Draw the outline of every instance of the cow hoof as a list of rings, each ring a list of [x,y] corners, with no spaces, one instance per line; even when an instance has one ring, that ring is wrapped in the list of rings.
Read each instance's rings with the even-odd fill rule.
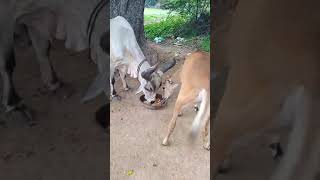
[[[121,96],[117,95],[112,95],[111,98],[112,101],[116,100],[117,101],[121,101]]]
[[[8,126],[29,126],[29,127],[37,125],[36,124],[36,122],[34,120],[34,111],[28,108],[23,104],[21,104],[5,114],[5,119],[7,119],[3,122]]]
[[[124,91],[130,91],[132,89],[128,86],[124,88]]]
[[[183,113],[181,111],[178,115],[178,117],[184,116],[183,115]]]
[[[207,143],[203,145],[203,148],[209,151],[210,151],[210,143]]]

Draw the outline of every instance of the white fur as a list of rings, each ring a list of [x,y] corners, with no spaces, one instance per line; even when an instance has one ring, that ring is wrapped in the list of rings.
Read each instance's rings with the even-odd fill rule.
[[[195,118],[192,124],[191,132],[192,134],[196,134],[199,130],[201,124],[201,120],[203,120],[207,113],[210,113],[210,109],[209,111],[207,110],[208,100],[208,92],[204,89],[202,89],[199,93],[197,100],[201,99],[201,103],[200,105],[199,112],[197,113]]]
[[[145,58],[145,57],[138,44],[133,30],[131,26],[127,20],[120,16],[110,19],[110,52],[111,56],[110,67],[110,71],[111,73],[120,66],[127,66],[128,70],[127,72],[130,76],[134,78],[138,78],[140,85],[136,93],[137,94],[143,92],[147,101],[151,101],[155,99],[155,93],[151,93],[145,90],[144,87],[146,85],[147,81],[141,77],[141,73],[151,67],[148,62],[144,62],[141,66],[138,75],[137,70],[139,65]],[[110,73],[110,77],[114,76]]]

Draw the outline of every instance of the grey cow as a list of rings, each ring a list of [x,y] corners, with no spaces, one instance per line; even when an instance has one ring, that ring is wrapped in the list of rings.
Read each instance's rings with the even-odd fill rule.
[[[57,77],[55,72],[51,65],[49,58],[50,44],[53,38],[65,40],[65,47],[76,51],[80,51],[89,48],[90,50],[90,56],[97,64],[100,74],[107,74],[108,70],[108,54],[100,47],[100,41],[102,34],[106,32],[109,28],[108,17],[109,0],[0,0],[0,71],[3,82],[3,90],[2,103],[7,112],[23,107],[21,99],[16,92],[13,83],[12,76],[15,68],[14,43],[14,33],[28,32],[27,33],[35,50],[37,60],[40,66],[41,75],[43,82],[50,91],[60,88],[61,84]]]

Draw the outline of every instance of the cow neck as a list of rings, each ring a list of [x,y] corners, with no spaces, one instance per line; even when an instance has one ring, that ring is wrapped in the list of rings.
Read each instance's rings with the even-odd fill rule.
[[[137,68],[137,75],[139,76],[141,73],[142,72],[146,70],[148,68],[150,68],[150,66],[147,60],[148,59],[143,59],[145,60],[142,60],[139,64]]]

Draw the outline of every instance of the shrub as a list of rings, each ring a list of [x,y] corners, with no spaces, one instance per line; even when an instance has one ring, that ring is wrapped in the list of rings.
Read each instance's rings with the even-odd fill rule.
[[[150,24],[145,26],[145,34],[148,39],[152,39],[152,40],[156,37],[160,37],[166,38],[179,35],[179,31],[183,26],[186,22],[186,21],[187,20],[180,16],[169,16],[169,17],[164,20],[163,20],[158,23]]]

